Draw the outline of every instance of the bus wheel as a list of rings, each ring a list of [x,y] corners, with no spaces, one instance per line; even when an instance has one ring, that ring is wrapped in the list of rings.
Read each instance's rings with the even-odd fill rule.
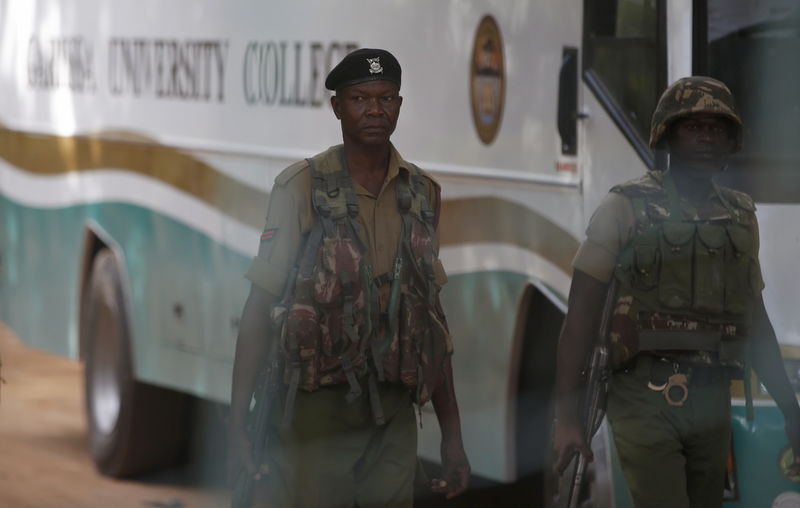
[[[99,471],[108,476],[127,477],[158,469],[176,463],[185,447],[189,396],[136,381],[133,376],[132,352],[128,318],[119,262],[111,250],[103,249],[95,257],[84,297],[81,326],[85,348],[85,394],[90,453]]]

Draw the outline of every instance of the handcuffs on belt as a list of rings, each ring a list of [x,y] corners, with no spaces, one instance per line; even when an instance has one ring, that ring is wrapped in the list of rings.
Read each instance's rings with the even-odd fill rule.
[[[665,399],[668,404],[675,407],[682,407],[687,399],[689,392],[688,386],[690,373],[678,372],[678,363],[670,361],[664,358],[653,359],[651,367],[650,379],[647,384],[648,389],[658,392],[662,392]],[[661,379],[653,380],[653,372],[658,369],[659,363],[665,367],[672,366],[672,374],[667,378],[665,382],[661,383]],[[679,390],[680,396],[676,398],[671,397],[673,389]]]

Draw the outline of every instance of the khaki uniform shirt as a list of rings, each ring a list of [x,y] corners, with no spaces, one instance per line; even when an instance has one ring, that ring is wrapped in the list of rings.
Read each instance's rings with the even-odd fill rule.
[[[296,261],[302,234],[310,230],[315,219],[311,199],[311,177],[308,162],[301,161],[284,170],[276,179],[269,202],[265,229],[258,253],[246,274],[247,279],[275,296],[281,295],[285,286],[287,274]],[[372,267],[375,278],[392,270],[398,247],[401,231],[401,218],[397,205],[395,182],[401,168],[409,168],[408,164],[392,145],[387,176],[377,197],[354,181],[353,185],[357,195],[359,210],[358,218],[360,239],[366,247],[365,259]],[[434,267],[436,285],[443,286],[447,278],[437,253],[437,259]],[[438,211],[440,205],[438,193],[432,181],[428,181],[431,210]],[[379,295],[381,310],[385,312],[388,301],[390,284],[383,284],[380,288]],[[332,164],[339,164],[338,147],[333,147],[324,153]]]

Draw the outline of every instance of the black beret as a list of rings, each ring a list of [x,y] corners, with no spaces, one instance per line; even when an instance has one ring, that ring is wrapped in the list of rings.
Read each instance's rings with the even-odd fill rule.
[[[386,50],[363,48],[349,53],[342,61],[331,70],[326,79],[325,85],[328,90],[335,90],[358,83],[376,80],[387,80],[395,83],[399,88],[401,83],[401,67],[396,58]]]

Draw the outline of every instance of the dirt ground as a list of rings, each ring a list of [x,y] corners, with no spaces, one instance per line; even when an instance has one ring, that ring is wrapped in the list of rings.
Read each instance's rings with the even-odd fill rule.
[[[0,385],[0,507],[7,508],[207,508],[228,507],[227,496],[223,489],[202,488],[185,479],[180,470],[137,481],[118,481],[101,476],[96,472],[87,451],[82,385],[82,364],[25,347],[6,327],[0,324],[0,355],[4,384]]]
[[[194,427],[187,464],[148,477],[135,480],[113,480],[97,473],[88,454],[84,413],[82,364],[30,348],[20,342],[7,327],[0,323],[0,374],[5,381],[0,387],[0,508],[229,508],[230,502],[220,467],[224,440],[224,427],[218,405],[195,400],[193,408],[195,419],[203,423]],[[521,495],[512,488],[488,483],[473,477],[469,492],[453,500],[444,501],[443,497],[426,495],[415,502],[415,508],[436,508],[515,507],[531,505],[529,496]],[[428,475],[436,475],[438,467],[428,464]]]

